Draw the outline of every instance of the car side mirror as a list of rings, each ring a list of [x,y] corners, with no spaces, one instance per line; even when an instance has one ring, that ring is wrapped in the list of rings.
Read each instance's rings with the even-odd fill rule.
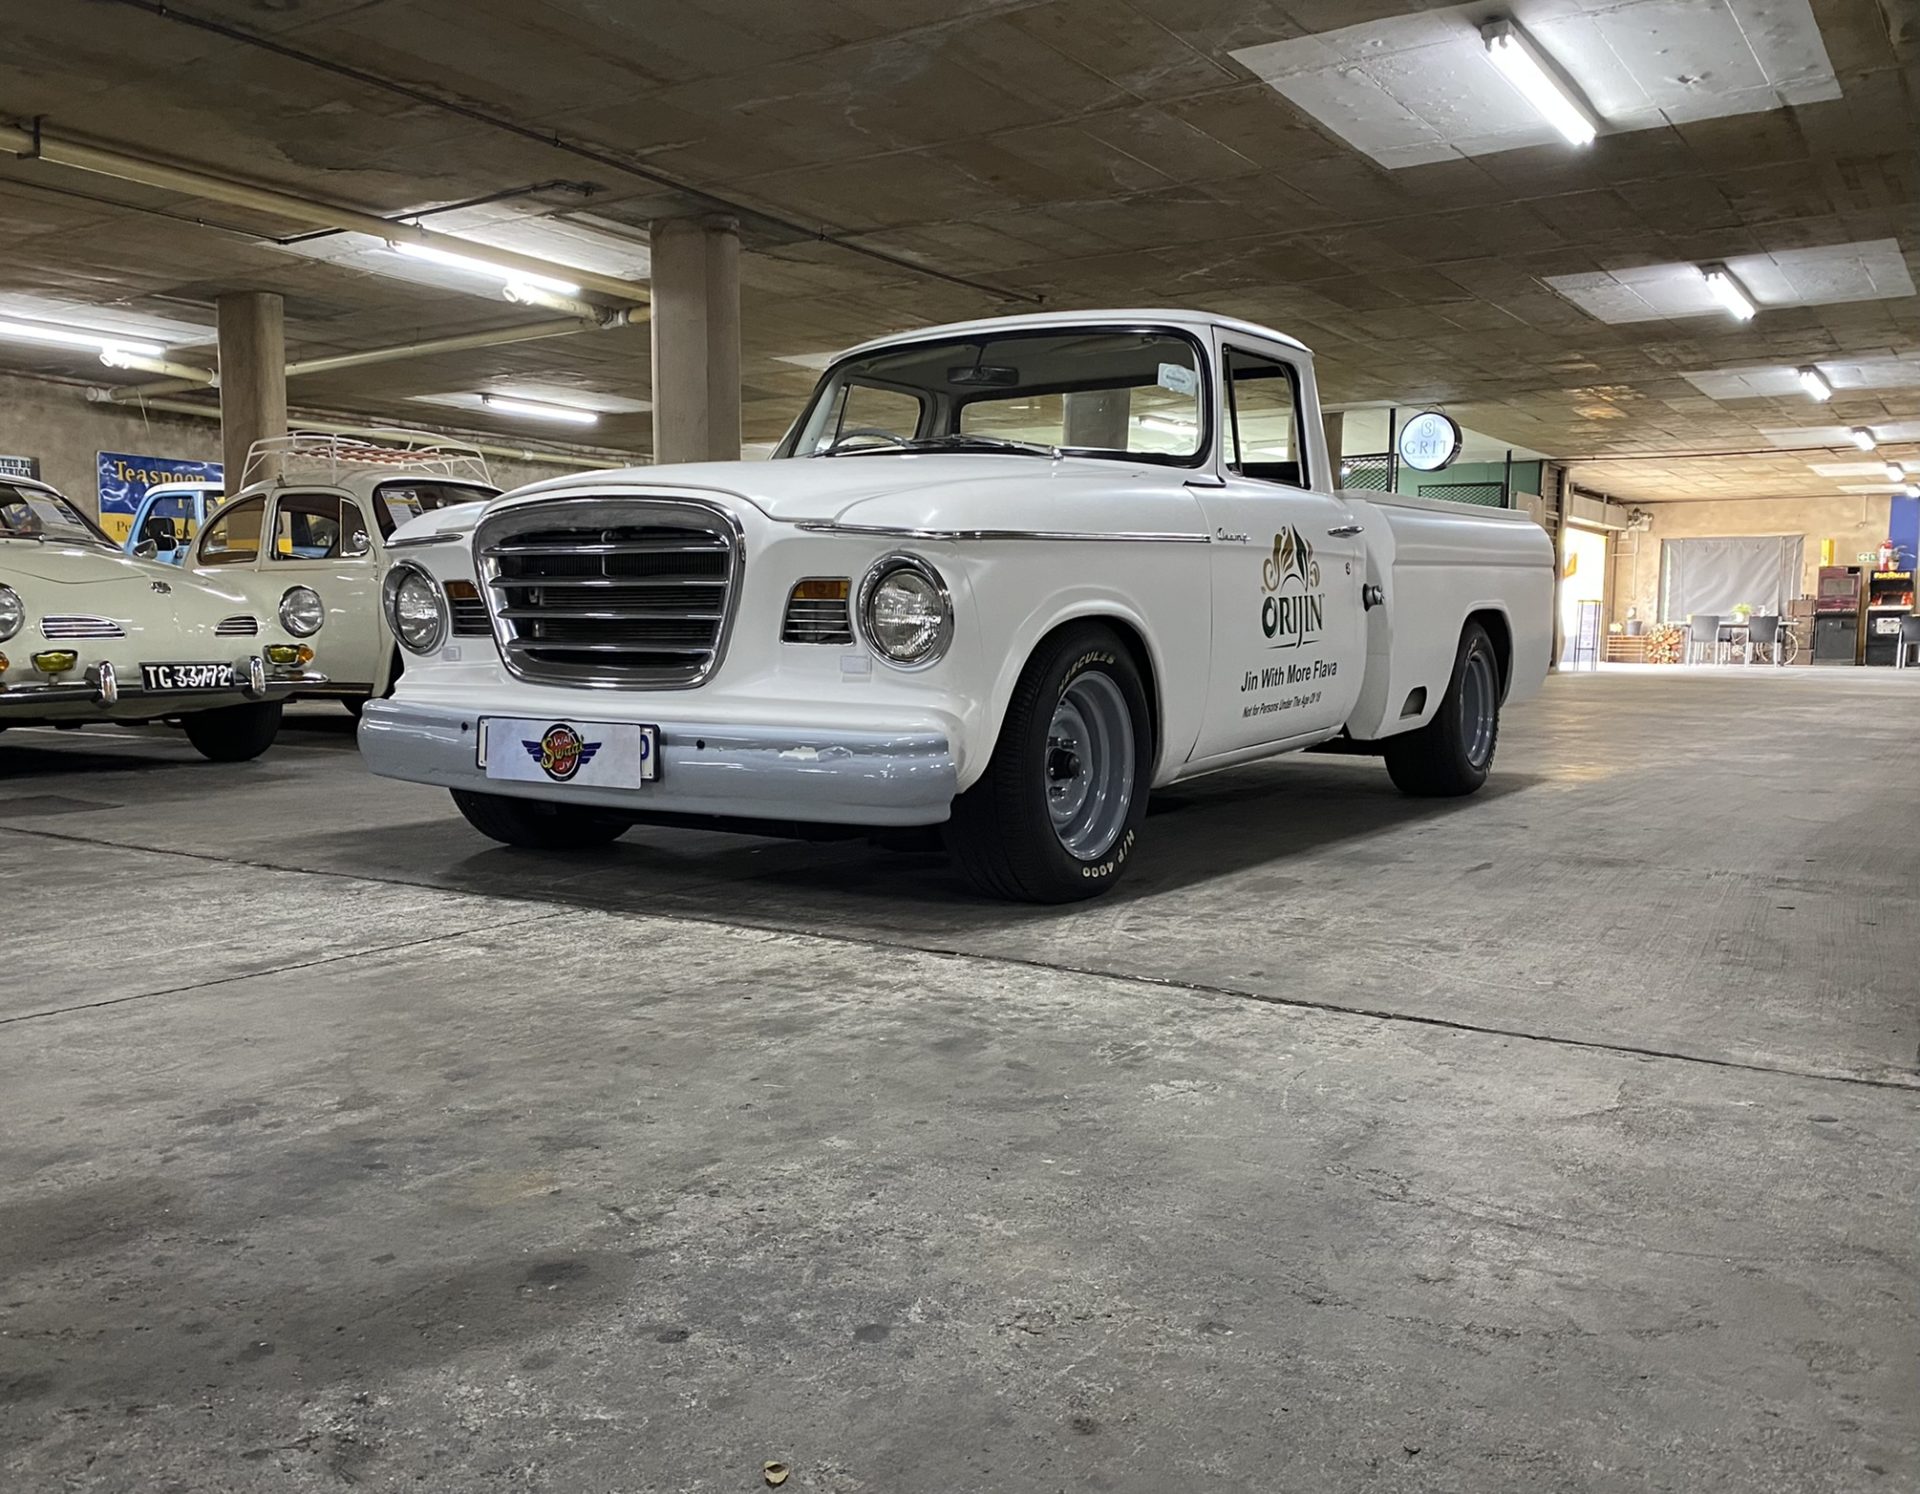
[[[354,531],[348,537],[342,549],[342,556],[346,558],[358,558],[366,556],[371,553],[371,541],[366,531]]]
[[[142,528],[142,540],[157,547],[176,548],[179,542],[178,530],[172,518],[155,514],[148,518]]]
[[[158,551],[157,544],[151,539],[143,539],[135,545],[133,553],[136,557],[148,559],[156,558]]]

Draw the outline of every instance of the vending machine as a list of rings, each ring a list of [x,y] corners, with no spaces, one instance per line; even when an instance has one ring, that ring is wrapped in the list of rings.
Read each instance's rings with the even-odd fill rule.
[[[1861,663],[1865,594],[1862,569],[1857,566],[1820,566],[1816,588],[1812,662],[1816,664],[1856,664]]]

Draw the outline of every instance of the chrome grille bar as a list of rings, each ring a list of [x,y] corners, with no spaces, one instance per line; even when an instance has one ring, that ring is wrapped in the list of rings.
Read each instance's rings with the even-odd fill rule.
[[[39,624],[42,636],[49,640],[67,640],[97,638],[123,638],[125,634],[121,626],[113,620],[97,616],[73,614],[59,614],[44,616]]]
[[[600,688],[657,689],[698,686],[720,666],[737,603],[744,553],[739,527],[723,509],[703,502],[674,498],[585,495],[532,503],[484,520],[475,535],[484,595],[507,666],[529,681]]]

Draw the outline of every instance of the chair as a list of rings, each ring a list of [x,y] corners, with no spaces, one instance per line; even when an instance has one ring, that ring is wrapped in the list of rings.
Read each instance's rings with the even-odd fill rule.
[[[1690,664],[1695,662],[1696,652],[1703,648],[1707,650],[1709,662],[1719,662],[1720,652],[1720,633],[1722,618],[1715,614],[1694,614],[1689,617],[1685,661]]]
[[[1782,651],[1778,645],[1781,620],[1777,615],[1754,614],[1749,617],[1747,627],[1746,661],[1751,664],[1759,655],[1759,651],[1765,650],[1768,661],[1778,665],[1783,663]]]
[[[1911,655],[1920,664],[1920,615],[1903,617],[1900,621],[1900,629],[1896,644],[1895,665],[1899,668],[1906,668]]]

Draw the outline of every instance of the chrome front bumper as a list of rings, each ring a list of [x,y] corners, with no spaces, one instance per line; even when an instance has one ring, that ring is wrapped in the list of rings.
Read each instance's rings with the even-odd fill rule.
[[[944,734],[846,730],[818,731],[793,726],[714,724],[666,719],[659,722],[659,778],[630,788],[559,786],[488,778],[477,757],[481,715],[510,715],[514,711],[472,712],[393,701],[371,701],[364,707],[357,740],[370,770],[382,776],[470,791],[649,813],[884,827],[938,824],[948,818],[957,787],[957,768]]]
[[[150,690],[141,685],[123,683],[111,664],[103,663],[88,668],[81,679],[69,682],[29,683],[0,686],[0,716],[36,716],[53,707],[91,706],[104,711],[126,704],[148,701],[174,703],[185,709],[204,708],[229,696],[255,702],[284,699],[293,693],[327,684],[327,676],[313,671],[275,669],[257,655],[236,662],[236,674],[241,677],[234,687]]]

